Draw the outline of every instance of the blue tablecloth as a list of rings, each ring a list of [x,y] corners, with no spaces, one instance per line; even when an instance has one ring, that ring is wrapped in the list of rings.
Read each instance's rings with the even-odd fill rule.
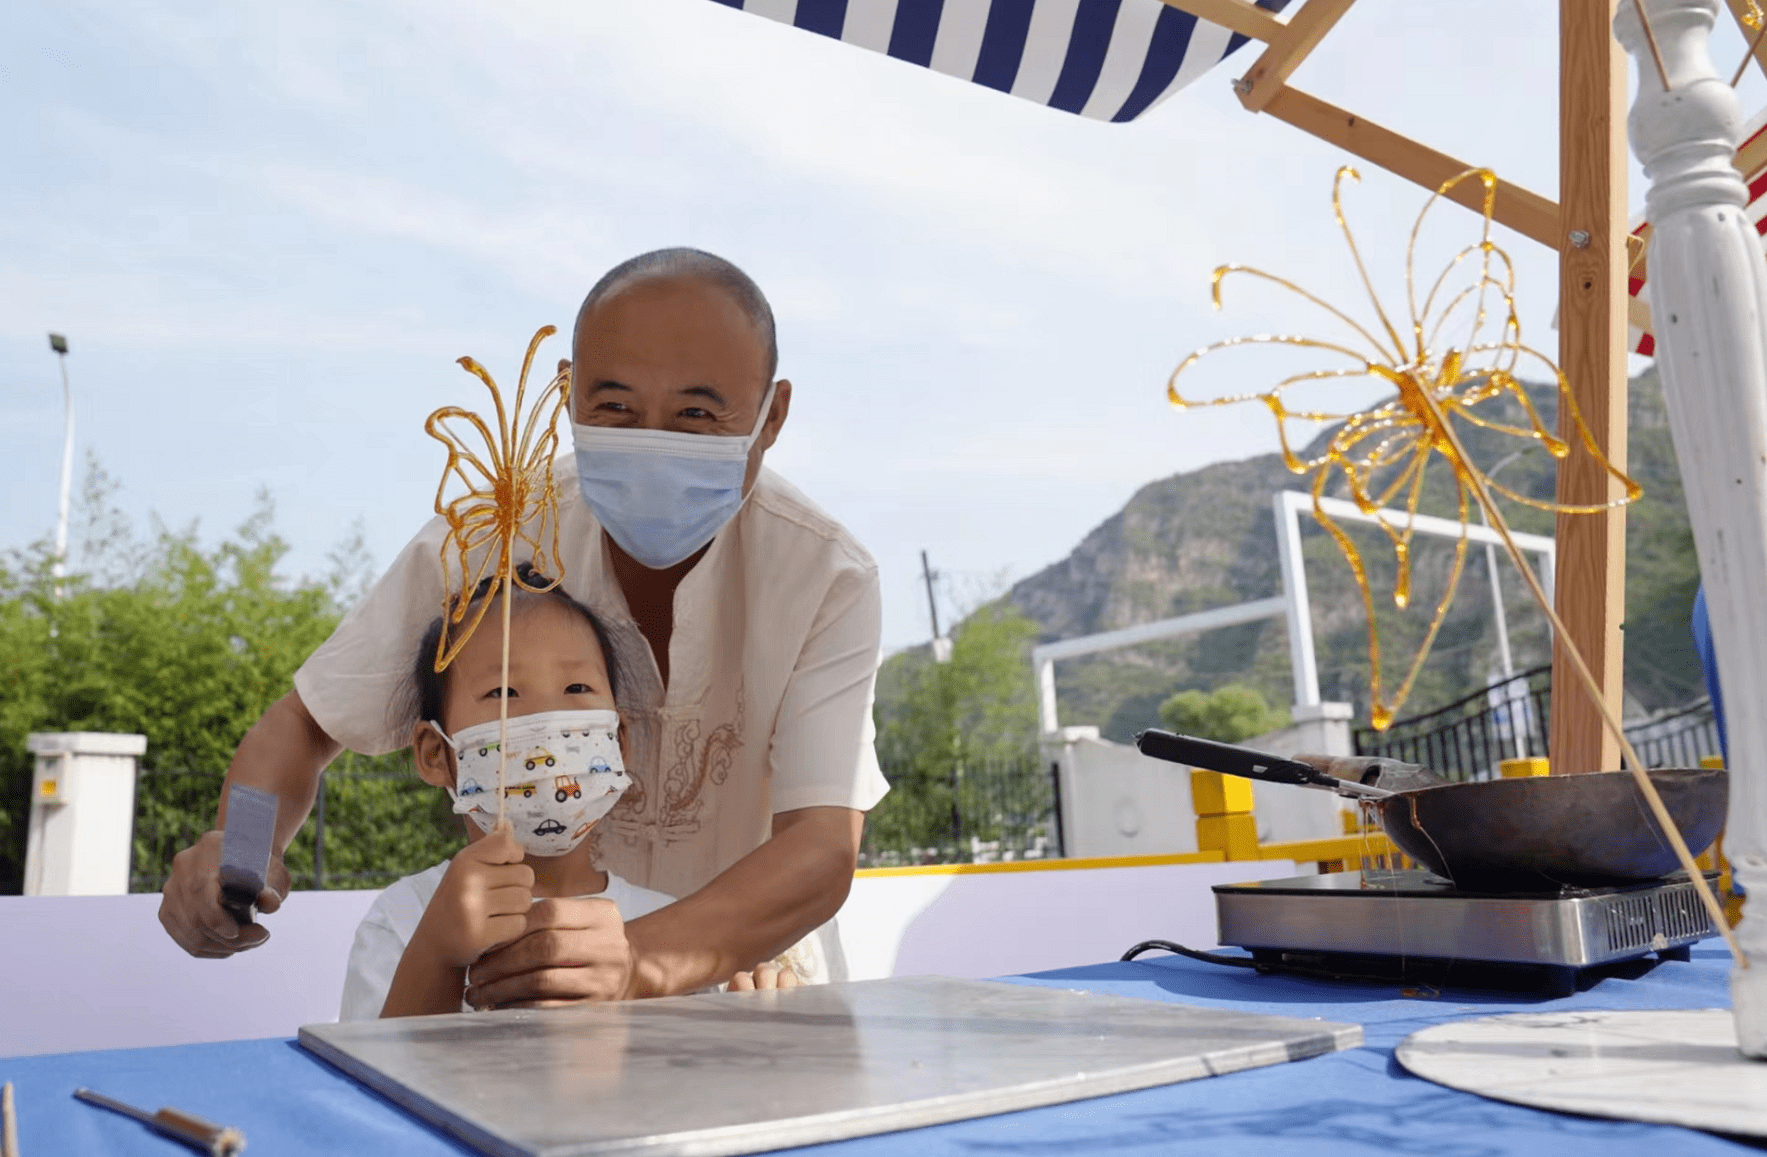
[[[1317,1153],[1489,1157],[1508,1155],[1735,1154],[1753,1149],[1734,1140],[1676,1128],[1574,1117],[1493,1102],[1412,1078],[1393,1061],[1393,1047],[1413,1030],[1445,1021],[1516,1010],[1728,1007],[1727,958],[1721,947],[1696,947],[1692,961],[1639,965],[1568,998],[1546,1001],[1487,991],[1415,989],[1270,976],[1167,957],[1086,967],[1011,979],[1139,998],[1362,1023],[1367,1044],[1350,1052],[1134,1093],[798,1150],[819,1157],[918,1155],[1210,1153],[1252,1157]],[[429,1157],[466,1151],[283,1039],[0,1060],[0,1077],[16,1083],[23,1155],[116,1153],[170,1156],[184,1151],[130,1121],[72,1101],[70,1091],[82,1084],[149,1109],[170,1105],[242,1128],[255,1155],[369,1153],[377,1157]]]

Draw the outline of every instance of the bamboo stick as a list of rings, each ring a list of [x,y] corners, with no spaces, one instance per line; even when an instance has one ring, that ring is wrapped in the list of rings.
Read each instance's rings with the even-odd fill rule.
[[[1687,846],[1642,763],[1588,667],[1511,534],[1506,520],[1487,490],[1484,479],[1476,469],[1460,469],[1456,475],[1471,485],[1475,496],[1541,610],[1546,615],[1582,689],[1591,697],[1608,731],[1621,750],[1638,789],[1690,877],[1716,929],[1721,933],[1739,968],[1748,968],[1748,961],[1737,942],[1724,911]],[[1459,463],[1472,462],[1456,432],[1428,389],[1417,391],[1429,410],[1433,421],[1444,434]]]

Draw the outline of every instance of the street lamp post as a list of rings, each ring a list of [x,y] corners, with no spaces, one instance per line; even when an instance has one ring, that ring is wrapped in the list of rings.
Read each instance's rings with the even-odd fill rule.
[[[50,347],[58,356],[64,393],[65,430],[60,472],[58,516],[55,540],[55,556],[52,573],[55,580],[54,597],[59,601],[63,595],[61,583],[66,571],[66,562],[74,433],[74,413],[66,363],[69,346],[65,336],[57,333],[49,333]]]

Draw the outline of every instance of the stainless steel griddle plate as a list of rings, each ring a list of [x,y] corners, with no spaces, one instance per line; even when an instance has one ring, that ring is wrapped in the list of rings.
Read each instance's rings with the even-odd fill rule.
[[[1361,1044],[1360,1026],[1145,1001],[1021,984],[913,977],[766,992],[713,994],[544,1010],[521,1010],[307,1026],[299,1035],[302,1046],[482,1153],[527,1155],[722,1155],[751,1153],[875,1134],[1143,1088],[1309,1057]]]
[[[1349,872],[1215,887],[1220,943],[1246,947],[1586,967],[1691,944],[1715,934],[1692,883],[1686,879],[1620,888],[1565,889],[1557,894],[1486,895],[1461,892],[1425,872]]]

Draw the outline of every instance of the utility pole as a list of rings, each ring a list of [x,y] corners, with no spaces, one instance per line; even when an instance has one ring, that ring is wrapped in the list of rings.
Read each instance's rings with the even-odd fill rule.
[[[950,744],[952,758],[948,783],[951,791],[950,825],[953,853],[961,855],[963,827],[962,789],[963,767],[963,747],[957,726],[953,687],[948,679],[940,678],[938,682],[942,706],[951,725]],[[935,663],[948,663],[952,656],[952,643],[940,633],[934,585],[935,572],[931,569],[927,551],[923,549],[921,553],[923,574],[933,634],[931,648]]]
[[[923,549],[921,553],[924,580],[931,619],[933,637],[932,642],[932,650],[936,662],[948,662],[951,657],[951,641],[943,636],[940,630],[934,587],[935,572],[931,569],[927,551]]]
[[[58,601],[64,596],[61,582],[66,572],[66,563],[74,430],[74,413],[66,363],[69,346],[65,336],[57,333],[49,333],[49,346],[58,356],[64,393],[64,442],[61,460],[58,515],[55,543],[55,559],[51,572],[55,580],[54,597]]]
[[[935,639],[941,637],[933,585],[934,577],[930,564],[927,551],[924,549],[920,552],[923,566],[923,574],[931,619],[932,633]]]

